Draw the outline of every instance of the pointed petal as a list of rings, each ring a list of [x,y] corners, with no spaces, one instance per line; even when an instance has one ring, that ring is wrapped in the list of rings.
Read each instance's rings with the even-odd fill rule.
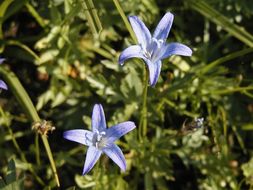
[[[2,64],[2,62],[3,62],[7,59],[4,58],[0,58],[0,64]]]
[[[172,55],[178,55],[187,56],[191,56],[192,54],[192,50],[187,46],[183,44],[179,43],[170,43],[165,46],[165,50],[163,55],[161,59],[164,59]]]
[[[159,40],[159,39],[164,40],[166,40],[170,31],[173,21],[174,17],[169,11],[168,13],[166,13],[160,21],[155,30],[154,33],[153,37]]]
[[[1,80],[0,81],[0,89],[4,89],[7,90],[8,88],[5,82]]]
[[[93,109],[92,118],[92,130],[93,132],[100,131],[104,131],[106,128],[106,124],[104,112],[103,108],[101,104],[95,104]]]
[[[160,74],[161,68],[162,63],[161,62],[159,59],[158,61],[154,63],[149,61],[146,61],[146,62],[148,66],[149,72],[149,81],[151,86],[154,87],[158,80]]]
[[[137,38],[139,45],[140,43],[142,47],[146,47],[148,43],[149,43],[151,39],[151,35],[150,32],[143,22],[136,16],[130,16],[129,19],[130,23]]]
[[[126,60],[130,58],[144,58],[144,55],[143,55],[141,46],[137,45],[133,45],[127,48],[120,54],[119,59],[119,64],[122,65],[123,65]]]
[[[92,146],[91,145],[88,149],[86,156],[86,158],[84,166],[82,175],[84,175],[88,173],[94,166],[97,161],[101,155],[102,151],[101,151],[96,148]]]
[[[88,146],[91,146],[92,144],[93,133],[91,131],[85,130],[77,129],[75,130],[69,130],[63,133],[63,137],[68,140],[80,143],[81,144]]]
[[[107,129],[106,133],[106,137],[107,137],[109,142],[111,143],[118,139],[122,136],[129,132],[135,128],[137,127],[135,126],[134,122],[128,121],[126,122],[124,122],[111,127]]]
[[[117,145],[113,144],[110,145],[112,146],[103,149],[103,152],[115,162],[121,169],[121,170],[125,171],[126,169],[126,162],[123,154],[121,150]]]

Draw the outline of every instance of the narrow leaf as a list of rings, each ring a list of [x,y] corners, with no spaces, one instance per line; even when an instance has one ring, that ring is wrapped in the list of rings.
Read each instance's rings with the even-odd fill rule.
[[[92,0],[80,0],[80,2],[89,25],[91,29],[93,34],[97,34],[97,35],[101,32],[102,28],[102,26],[99,17],[97,13],[97,9],[95,8]]]

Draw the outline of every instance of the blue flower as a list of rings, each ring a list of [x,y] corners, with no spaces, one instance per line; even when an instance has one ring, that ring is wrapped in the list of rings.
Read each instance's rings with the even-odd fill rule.
[[[119,63],[123,66],[124,61],[130,58],[134,58],[134,57],[143,59],[147,65],[149,70],[149,81],[151,86],[155,86],[159,77],[161,69],[161,60],[166,58],[172,55],[176,55],[191,56],[192,50],[187,46],[180,43],[171,43],[167,44],[166,41],[172,25],[174,16],[168,12],[163,17],[160,21],[155,30],[153,36],[151,36],[150,32],[142,21],[136,16],[130,16],[129,19],[130,23],[137,38],[139,45],[133,45],[125,49],[121,54],[119,58]]]
[[[92,131],[85,130],[79,129],[66,131],[63,135],[65,139],[77,142],[84,145],[89,146],[87,151],[86,158],[83,170],[83,175],[89,172],[93,167],[103,152],[108,155],[124,172],[126,169],[126,162],[123,154],[121,150],[114,142],[119,138],[132,130],[136,127],[134,123],[130,121],[124,122],[111,127],[107,129],[106,124],[104,113],[102,105],[96,104],[93,109],[92,118]]]
[[[4,89],[7,90],[8,88],[5,82],[1,80],[0,81],[0,89]],[[4,58],[0,58],[0,63],[1,65],[4,60],[5,62],[5,59]]]

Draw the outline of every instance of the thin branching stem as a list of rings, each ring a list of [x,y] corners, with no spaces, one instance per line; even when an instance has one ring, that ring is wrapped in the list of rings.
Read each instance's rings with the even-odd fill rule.
[[[28,162],[26,157],[22,150],[21,149],[11,128],[9,125],[5,125],[7,126],[7,130],[11,138],[13,144],[17,151],[20,156],[21,160],[28,165],[29,165],[28,169],[32,174],[34,176],[38,183],[44,186],[45,186],[45,184],[42,179],[38,176],[34,170],[32,165]],[[4,115],[2,108],[0,106],[0,111],[2,114],[0,115]]]
[[[37,122],[41,120],[30,98],[22,85],[19,80],[14,73],[7,69],[3,67],[0,67],[0,73],[4,78],[11,90],[22,107],[32,122]],[[51,166],[54,176],[57,186],[60,186],[60,184],[53,156],[48,140],[46,135],[41,135],[42,140],[49,160],[51,165]]]

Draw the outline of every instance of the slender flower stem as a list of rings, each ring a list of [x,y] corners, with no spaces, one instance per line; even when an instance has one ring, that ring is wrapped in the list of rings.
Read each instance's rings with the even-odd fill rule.
[[[3,67],[0,67],[0,74],[3,75],[4,78],[8,85],[18,101],[32,122],[36,122],[41,120],[30,98],[22,85],[19,80],[14,73],[7,69]],[[57,173],[55,164],[51,150],[49,145],[48,140],[46,135],[41,135],[42,140],[49,160],[51,165],[52,170],[54,175],[57,186],[59,187],[60,185],[59,179]]]
[[[130,34],[132,39],[133,39],[135,43],[137,43],[137,39],[128,20],[121,6],[120,5],[119,1],[117,0],[113,0],[114,3],[116,8],[124,22],[125,25]]]
[[[146,67],[144,64],[144,72],[143,77],[144,77],[143,81],[144,85],[143,94],[142,99],[143,97],[142,108],[141,117],[140,119],[138,133],[139,138],[140,140],[144,139],[142,137],[146,136],[147,130],[147,98],[148,80],[148,72]],[[126,27],[135,43],[138,43],[137,39],[129,22],[118,0],[113,0],[114,3],[116,8],[120,15]]]
[[[39,139],[39,135],[40,134],[36,133],[35,138],[35,152],[36,162],[39,166],[41,164],[40,159],[40,154]]]
[[[139,136],[140,140],[144,139],[141,137],[145,137],[147,133],[147,99],[148,85],[148,81],[149,75],[147,67],[144,64],[143,77],[143,85],[144,85],[142,98],[143,102],[142,103],[142,107],[141,116],[139,124]]]
[[[143,92],[142,99],[143,97],[142,108],[141,117],[140,119],[138,133],[140,141],[141,140],[146,136],[147,132],[147,101],[148,83],[149,75],[147,67],[144,64],[143,81],[144,87]],[[114,3],[116,8],[120,15],[126,27],[135,43],[138,43],[137,39],[129,22],[118,0],[113,0]]]

